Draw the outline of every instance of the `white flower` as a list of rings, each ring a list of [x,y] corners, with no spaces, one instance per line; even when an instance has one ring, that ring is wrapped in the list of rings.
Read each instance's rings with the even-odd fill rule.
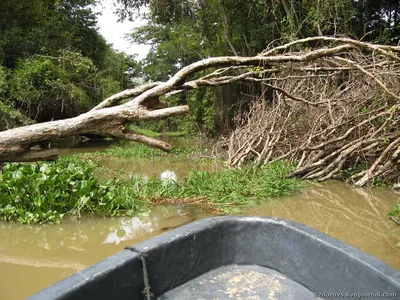
[[[169,184],[178,182],[177,181],[177,177],[174,171],[165,170],[161,175],[161,181],[165,184]]]

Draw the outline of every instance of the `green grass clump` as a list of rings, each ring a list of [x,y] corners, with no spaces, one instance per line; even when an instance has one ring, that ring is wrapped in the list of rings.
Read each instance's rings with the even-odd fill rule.
[[[172,132],[167,132],[163,133],[163,135],[171,137],[183,137],[189,134],[185,131],[170,131]]]
[[[118,145],[113,145],[103,151],[99,153],[96,154],[101,155],[106,155],[118,157],[141,157],[139,158],[152,157],[165,156],[168,154],[167,153],[159,149],[150,147],[143,144],[138,143],[133,146],[129,147],[122,147]]]
[[[94,164],[89,161],[83,162],[71,157],[59,159],[59,161],[50,163],[30,164],[13,163],[5,164],[3,172],[0,176],[0,218],[25,223],[59,222],[65,214],[75,215],[90,214],[115,215],[124,209],[129,215],[141,210],[146,206],[146,202],[138,202],[129,186],[125,183],[114,180],[103,183],[99,182],[93,175]]]
[[[199,194],[199,196],[208,196],[211,202],[218,203],[225,203],[244,204],[251,202],[268,199],[268,198],[289,195],[301,186],[300,180],[294,179],[287,179],[286,176],[292,169],[287,163],[279,162],[260,168],[256,166],[248,168],[237,168],[226,170],[222,170],[213,174],[206,172],[196,172],[189,175],[186,182],[185,192],[189,195]]]
[[[278,162],[263,167],[237,168],[226,170],[222,170],[212,173],[205,171],[191,171],[187,177],[174,184],[166,184],[157,178],[152,178],[146,182],[137,177],[132,178],[132,184],[137,192],[137,197],[145,199],[160,200],[165,199],[194,198],[201,197],[214,204],[243,204],[254,203],[274,197],[289,195],[294,191],[304,185],[297,179],[289,179],[285,177],[293,168],[288,164],[284,162]]]

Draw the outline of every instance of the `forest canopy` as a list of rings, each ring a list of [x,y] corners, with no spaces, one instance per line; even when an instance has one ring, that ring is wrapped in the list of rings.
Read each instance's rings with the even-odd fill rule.
[[[129,38],[134,42],[151,45],[151,49],[146,58],[139,64],[134,57],[113,50],[99,33],[97,26],[97,16],[93,9],[95,4],[101,4],[103,0],[3,0],[0,4],[0,110],[3,116],[0,122],[0,131],[32,121],[40,122],[72,117],[88,110],[112,94],[135,85],[132,81],[132,77],[141,77],[148,81],[164,81],[177,72],[181,68],[204,58],[230,55],[253,56],[265,49],[271,43],[280,44],[311,36],[344,36],[380,44],[398,44],[400,35],[400,3],[394,0],[341,0],[290,0],[270,1],[212,0],[111,0],[120,19],[135,19],[139,15],[147,20],[147,24],[134,29]],[[250,103],[264,92],[256,85],[239,83],[228,87],[220,87],[212,90],[200,89],[194,92],[170,98],[171,104],[190,104],[191,113],[184,119],[150,123],[145,125],[157,131],[166,126],[171,130],[198,131],[217,136],[234,128],[233,117],[249,107]]]

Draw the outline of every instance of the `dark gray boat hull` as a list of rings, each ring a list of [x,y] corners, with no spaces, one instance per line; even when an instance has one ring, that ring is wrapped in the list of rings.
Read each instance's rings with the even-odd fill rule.
[[[313,299],[317,298],[338,299],[353,299],[357,298],[378,299],[386,298],[398,299],[400,295],[400,272],[369,255],[303,224],[278,218],[234,217],[217,217],[194,222],[124,250],[32,296],[29,300],[58,299],[145,299],[150,296],[159,299]]]

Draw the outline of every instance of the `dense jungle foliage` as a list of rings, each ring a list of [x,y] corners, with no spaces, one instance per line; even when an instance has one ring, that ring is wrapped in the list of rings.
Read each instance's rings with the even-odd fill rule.
[[[0,111],[2,115],[0,122],[0,131],[31,122],[39,122],[70,117],[82,113],[109,95],[133,85],[132,78],[141,77],[147,80],[165,80],[182,67],[206,57],[226,55],[255,55],[271,43],[279,43],[316,35],[344,35],[374,42],[395,44],[400,40],[400,3],[394,0],[345,0],[341,1],[325,0],[293,0],[271,1],[219,0],[112,0],[121,19],[133,19],[140,15],[148,21],[146,25],[136,28],[131,35],[132,41],[151,45],[151,49],[146,58],[139,64],[134,57],[114,51],[98,32],[93,6],[105,0],[3,0],[0,4]],[[191,110],[190,115],[183,119],[166,120],[143,125],[157,132],[167,128],[173,131],[195,132],[200,131],[217,136],[231,129],[233,116],[249,107],[250,103],[263,92],[255,84],[237,84],[229,87],[218,87],[212,90],[201,89],[168,99],[173,104],[189,103]]]
[[[116,52],[112,48],[98,32],[96,22],[97,17],[93,11],[94,0],[25,0],[17,1],[5,0],[0,2],[0,131],[30,122],[40,122],[71,117],[86,111],[104,98],[130,86],[130,77],[138,75],[139,67],[134,58],[122,53]]]

